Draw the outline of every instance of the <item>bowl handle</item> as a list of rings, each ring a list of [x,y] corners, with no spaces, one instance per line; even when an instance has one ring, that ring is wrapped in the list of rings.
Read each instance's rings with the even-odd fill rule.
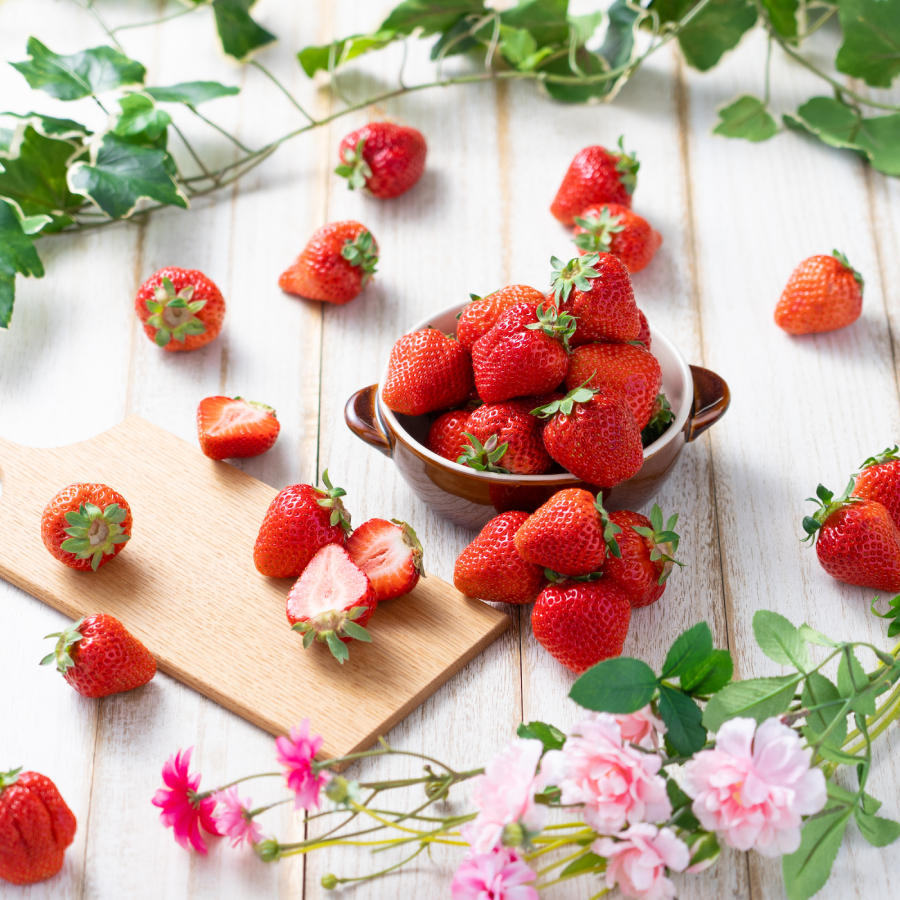
[[[694,401],[688,424],[687,442],[693,441],[714,424],[724,415],[730,404],[731,396],[727,383],[717,374],[702,367],[691,365],[694,389]]]
[[[378,388],[378,384],[369,386],[358,391],[349,398],[345,407],[345,421],[352,432],[363,441],[390,457],[392,453],[392,449],[389,439],[379,425],[376,410],[376,393]]]

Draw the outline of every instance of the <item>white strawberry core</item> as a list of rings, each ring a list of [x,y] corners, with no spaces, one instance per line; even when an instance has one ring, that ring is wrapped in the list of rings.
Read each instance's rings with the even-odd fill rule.
[[[352,561],[347,551],[334,543],[321,548],[309,563],[287,597],[287,615],[292,622],[310,620],[330,611],[345,613],[361,602],[369,589],[369,582],[366,576]]]
[[[163,320],[169,329],[173,330],[186,322],[194,316],[188,307],[174,307],[167,306],[163,313]]]
[[[267,416],[265,412],[242,401],[237,401],[226,406],[221,412],[216,421],[206,426],[209,434],[214,435],[230,432],[243,426],[255,424]]]
[[[95,547],[105,542],[109,534],[109,528],[106,522],[101,519],[95,519],[89,527],[88,535],[88,539],[91,546]]]
[[[395,526],[391,526],[390,530],[386,529],[378,534],[377,541],[365,545],[358,551],[354,552],[354,561],[372,578],[381,575],[390,575],[411,558],[412,553],[411,548],[404,542],[402,531]]]

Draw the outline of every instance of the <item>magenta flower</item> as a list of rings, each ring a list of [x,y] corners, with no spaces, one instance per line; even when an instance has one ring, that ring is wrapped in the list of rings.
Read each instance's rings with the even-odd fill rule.
[[[171,827],[177,842],[188,851],[191,846],[202,854],[207,854],[207,846],[200,832],[201,826],[208,834],[220,835],[214,818],[215,800],[208,796],[204,797],[197,792],[201,778],[200,773],[188,774],[193,747],[169,757],[162,770],[163,780],[168,789],[158,789],[151,803],[161,809],[160,819],[166,827]]]
[[[462,861],[451,884],[451,900],[538,900],[538,891],[529,883],[535,881],[536,875],[516,852],[508,848],[499,848],[491,852],[471,855]]]
[[[305,719],[290,730],[290,737],[279,737],[276,741],[276,752],[279,763],[283,766],[288,788],[295,793],[294,809],[311,810],[319,807],[321,791],[331,779],[331,773],[326,770],[314,771],[313,759],[324,743],[323,737],[319,735],[310,736],[310,721]]]
[[[637,900],[672,900],[676,895],[674,883],[666,876],[666,868],[680,873],[688,866],[690,854],[687,845],[669,828],[658,829],[653,825],[641,822],[616,836],[617,840],[602,838],[594,842],[592,849],[599,855],[606,857],[607,863],[605,876],[608,889],[618,885],[623,896]]]
[[[252,804],[251,798],[239,799],[237,786],[233,786],[224,790],[216,792],[213,796],[217,804],[215,815],[216,822],[221,834],[230,838],[232,847],[237,847],[245,841],[249,844],[254,844],[259,842],[262,836],[262,828],[249,814]]]

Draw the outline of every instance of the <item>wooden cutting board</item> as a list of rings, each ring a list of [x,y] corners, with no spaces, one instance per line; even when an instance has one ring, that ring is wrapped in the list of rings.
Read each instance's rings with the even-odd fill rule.
[[[114,428],[88,441],[57,449],[24,448],[0,438],[0,576],[73,618],[100,612],[114,615],[153,652],[160,669],[271,733],[283,734],[305,717],[325,739],[320,758],[333,758],[370,747],[508,628],[510,618],[484,603],[467,599],[451,585],[429,574],[409,596],[382,604],[368,626],[374,642],[351,644],[349,661],[340,667],[323,644],[303,651],[300,636],[288,628],[284,602],[293,580],[265,578],[253,566],[252,551],[260,522],[277,491],[228,464],[210,460],[188,443],[134,415]],[[63,487],[74,482],[102,482],[119,491],[129,502],[134,516],[133,537],[121,554],[94,573],[71,570],[50,556],[40,538],[40,516],[48,501]],[[186,535],[179,547],[174,537],[180,530]],[[189,506],[196,512],[179,520]]]

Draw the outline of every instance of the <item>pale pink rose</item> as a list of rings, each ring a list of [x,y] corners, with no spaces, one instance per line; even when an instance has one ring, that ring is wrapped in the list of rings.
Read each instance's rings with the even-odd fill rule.
[[[649,704],[634,713],[627,715],[616,715],[615,717],[620,726],[623,742],[636,744],[648,750],[659,750],[659,736],[665,734],[667,729],[664,723],[654,713]]]
[[[276,741],[276,756],[283,767],[288,788],[295,793],[294,808],[309,811],[319,806],[321,792],[333,776],[325,769],[317,771],[313,761],[325,741],[321,735],[310,735],[310,721],[304,718],[298,725],[291,728],[289,737],[279,737]]]
[[[755,719],[735,718],[723,724],[716,736],[716,748],[699,752],[685,767],[684,791],[694,799],[692,810],[705,829],[722,833],[726,844],[743,851],[753,848],[767,857],[793,853],[799,848],[802,816],[815,814],[825,806],[827,785],[820,769],[811,769],[808,753],[803,750],[798,734],[775,718],[766,719],[757,729]]]
[[[262,836],[262,828],[249,814],[252,804],[251,798],[239,799],[237,786],[233,786],[212,795],[217,803],[214,815],[220,833],[231,838],[231,846],[236,847],[245,841],[250,844],[258,843]]]
[[[466,828],[466,837],[476,854],[484,854],[500,845],[505,826],[518,823],[528,832],[539,832],[546,822],[549,807],[534,803],[534,794],[542,790],[547,781],[537,771],[543,747],[539,740],[514,738],[501,753],[487,764],[484,774],[473,779],[473,802],[479,810],[478,816]]]
[[[618,885],[623,896],[640,900],[672,900],[676,895],[674,883],[666,876],[666,869],[681,873],[688,866],[690,855],[688,847],[675,834],[670,828],[657,829],[654,825],[642,823],[633,826],[618,835],[616,839],[601,838],[592,845],[594,852],[607,859],[606,884],[610,889]]]
[[[451,900],[538,900],[538,891],[529,883],[535,881],[536,875],[514,851],[508,848],[499,848],[494,851],[467,856],[460,865],[451,884]]]
[[[582,814],[586,823],[601,834],[614,834],[630,824],[664,821],[671,816],[672,810],[666,791],[665,781],[659,774],[662,762],[658,754],[643,752],[623,742],[620,724],[609,713],[592,713],[571,729],[562,750],[547,752],[541,765],[547,783],[560,787],[562,804],[583,805]]]

